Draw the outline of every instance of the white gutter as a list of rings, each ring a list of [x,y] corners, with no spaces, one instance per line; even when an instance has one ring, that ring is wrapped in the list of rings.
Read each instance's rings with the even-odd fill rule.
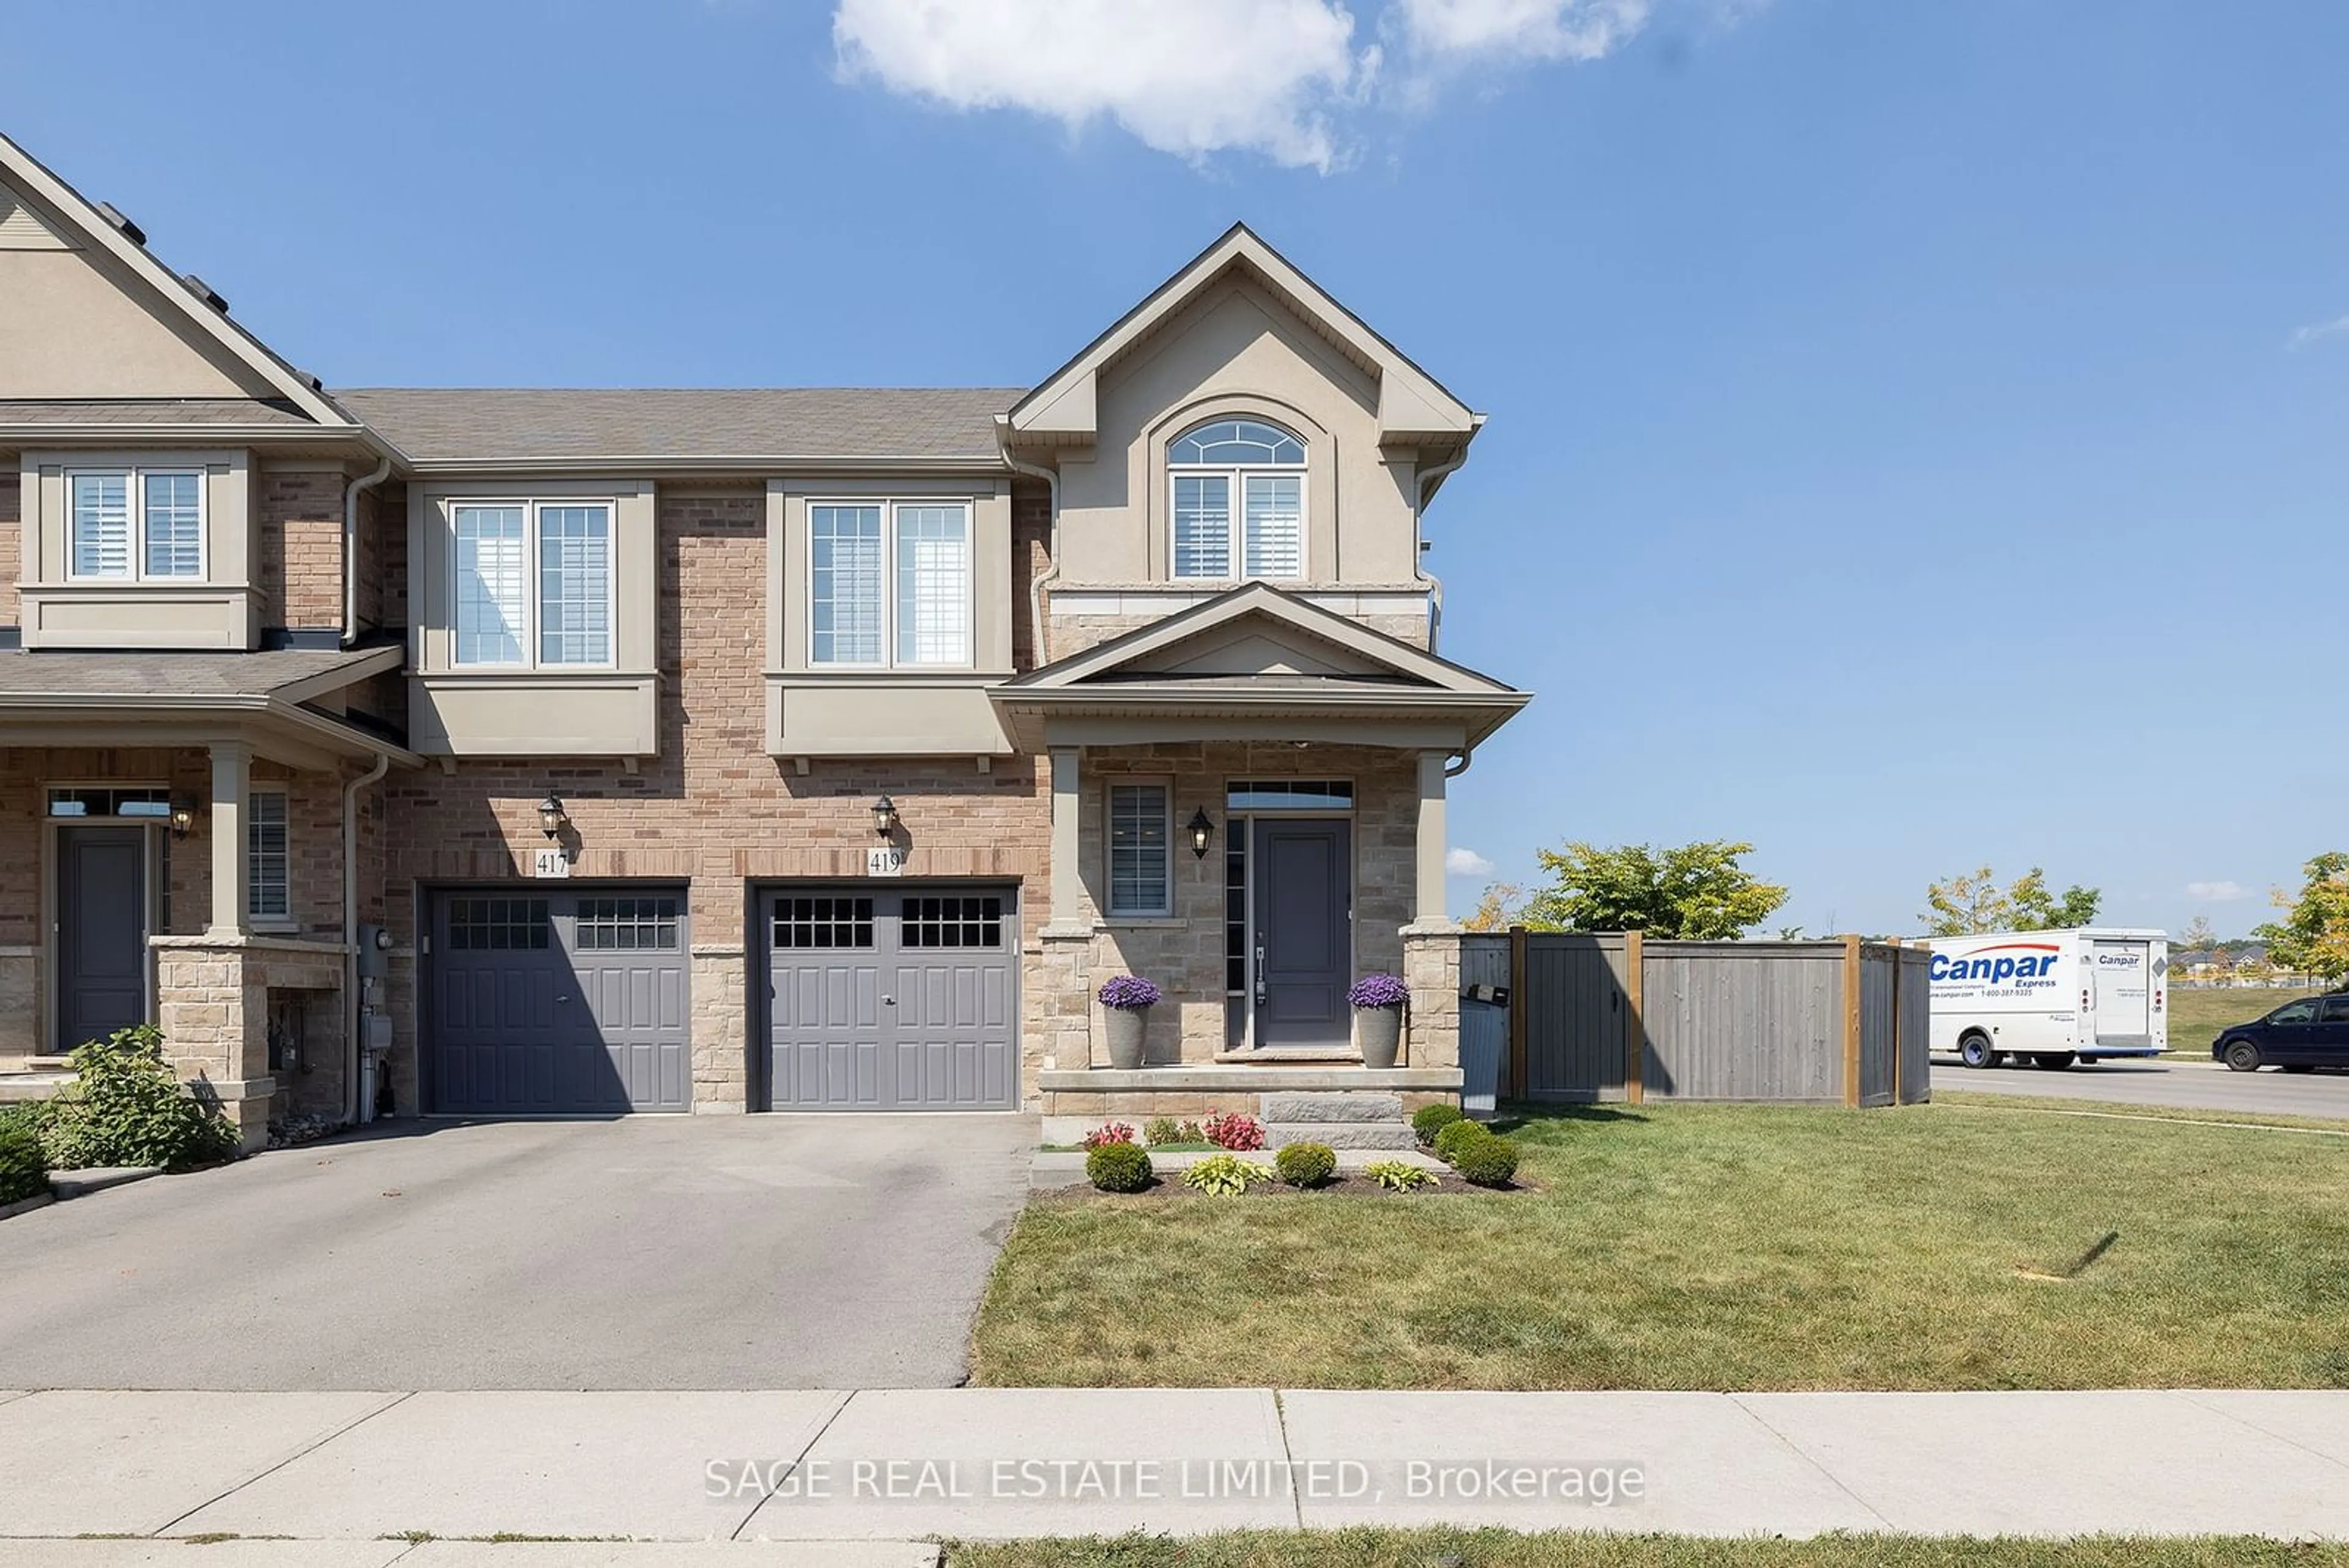
[[[357,592],[357,545],[358,534],[357,509],[360,493],[381,483],[389,474],[393,466],[391,458],[386,455],[370,473],[352,481],[347,487],[344,510],[343,558],[344,612],[341,642],[346,649],[354,645],[359,633],[356,604]]]
[[[344,893],[343,925],[345,955],[346,1088],[345,1102],[346,1120],[357,1123],[360,1107],[359,1069],[363,1059],[360,1039],[361,1008],[359,976],[359,933],[357,925],[357,798],[359,792],[383,779],[390,765],[389,754],[378,752],[369,771],[348,781],[343,791],[342,832],[343,889]]]
[[[1040,669],[1050,663],[1048,630],[1044,617],[1044,596],[1046,587],[1061,576],[1061,495],[1057,471],[1022,461],[1011,454],[1007,442],[1001,448],[1003,462],[1016,472],[1044,481],[1049,488],[1049,513],[1050,516],[1047,570],[1030,579],[1030,593],[1036,666]],[[999,442],[1002,444],[1007,426],[998,421]]]

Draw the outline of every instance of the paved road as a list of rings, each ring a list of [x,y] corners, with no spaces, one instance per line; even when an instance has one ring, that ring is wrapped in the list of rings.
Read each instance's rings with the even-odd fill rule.
[[[0,1387],[269,1389],[409,1388],[728,1389],[950,1386],[963,1378],[969,1322],[1001,1240],[1026,1194],[1036,1126],[1024,1116],[643,1117],[601,1122],[394,1124],[398,1130],[259,1156],[224,1169],[145,1180],[0,1222]]]
[[[1935,1087],[2257,1114],[2349,1119],[2349,1074],[2321,1073],[2288,1075],[2272,1068],[2247,1075],[2194,1062],[2127,1062],[2055,1071],[2013,1066],[1969,1071],[1951,1059],[1935,1059],[1932,1070]]]

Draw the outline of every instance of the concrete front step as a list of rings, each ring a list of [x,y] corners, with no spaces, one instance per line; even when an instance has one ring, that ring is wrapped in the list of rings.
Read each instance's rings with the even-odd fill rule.
[[[1276,1147],[1300,1142],[1321,1143],[1335,1149],[1405,1150],[1416,1148],[1416,1140],[1411,1127],[1405,1122],[1328,1122],[1266,1123],[1267,1144]]]
[[[1401,1096],[1388,1093],[1337,1092],[1269,1093],[1262,1097],[1262,1118],[1269,1123],[1335,1122],[1339,1123],[1398,1122],[1405,1119]]]

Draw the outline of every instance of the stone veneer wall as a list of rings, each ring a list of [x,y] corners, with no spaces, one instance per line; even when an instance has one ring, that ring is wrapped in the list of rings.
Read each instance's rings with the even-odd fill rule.
[[[1382,748],[1230,742],[1174,743],[1088,751],[1082,762],[1080,827],[1086,935],[1048,935],[1031,950],[1028,976],[1030,1074],[1048,1057],[1063,1069],[1106,1062],[1104,1023],[1093,995],[1105,979],[1123,971],[1143,975],[1159,984],[1168,1000],[1150,1015],[1147,1063],[1207,1062],[1229,1046],[1233,1023],[1226,984],[1225,877],[1227,837],[1226,787],[1234,779],[1348,778],[1355,787],[1355,973],[1403,971],[1402,928],[1413,913],[1416,882],[1416,756]],[[1105,825],[1108,784],[1121,779],[1169,781],[1175,837],[1172,917],[1110,919],[1102,915],[1106,873]],[[1204,860],[1191,854],[1182,826],[1203,805],[1217,828],[1214,846]]]
[[[168,1059],[180,1075],[214,1096],[238,1127],[246,1149],[262,1147],[279,1085],[267,1063],[270,1002],[274,996],[295,995],[317,1013],[337,1018],[344,958],[340,947],[290,939],[182,936],[156,939],[158,1018]],[[333,1099],[315,1079],[301,1091],[286,1090],[286,1108],[329,1108],[316,1102]],[[339,1094],[340,1028],[332,1041],[320,1043],[323,1057],[335,1065],[333,1093]]]

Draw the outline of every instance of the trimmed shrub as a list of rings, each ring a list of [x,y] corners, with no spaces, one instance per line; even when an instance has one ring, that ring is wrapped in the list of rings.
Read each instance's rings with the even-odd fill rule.
[[[1464,1119],[1463,1112],[1454,1105],[1439,1103],[1424,1106],[1413,1113],[1411,1122],[1417,1142],[1423,1148],[1432,1146],[1438,1133],[1445,1127]]]
[[[78,1079],[52,1100],[41,1130],[42,1148],[53,1169],[116,1166],[154,1166],[175,1170],[234,1158],[240,1151],[239,1131],[216,1108],[188,1095],[163,1059],[161,1033],[149,1025],[119,1031],[107,1041],[86,1043],[69,1054]]]
[[[1261,1163],[1241,1159],[1230,1153],[1221,1153],[1190,1165],[1184,1176],[1185,1184],[1196,1191],[1219,1196],[1243,1195],[1250,1187],[1273,1181],[1274,1170]]]
[[[1362,1168],[1362,1175],[1381,1188],[1392,1191],[1407,1191],[1436,1183],[1436,1174],[1420,1166],[1398,1160],[1381,1160],[1369,1163]]]
[[[47,1166],[37,1136],[17,1117],[0,1124],[0,1206],[44,1194],[48,1190]]]
[[[1154,1147],[1183,1141],[1183,1126],[1173,1118],[1164,1116],[1149,1118],[1144,1127],[1144,1138],[1147,1144]]]
[[[1323,1144],[1305,1142],[1287,1146],[1278,1150],[1275,1158],[1275,1168],[1279,1179],[1292,1187],[1311,1188],[1321,1186],[1331,1179],[1337,1170],[1337,1158],[1333,1149]]]
[[[1237,1151],[1254,1151],[1265,1147],[1265,1136],[1262,1125],[1255,1117],[1240,1112],[1220,1112],[1208,1116],[1204,1125],[1204,1136],[1206,1140],[1225,1149]]]
[[[1093,1187],[1106,1192],[1129,1193],[1143,1190],[1153,1181],[1153,1166],[1147,1152],[1129,1141],[1096,1145],[1087,1156],[1086,1173]]]
[[[1439,1129],[1434,1137],[1433,1147],[1434,1153],[1448,1163],[1457,1166],[1460,1150],[1472,1142],[1493,1136],[1482,1124],[1463,1118],[1448,1124]]]
[[[1454,1163],[1462,1179],[1476,1186],[1494,1188],[1510,1185],[1518,1165],[1517,1146],[1509,1138],[1488,1133],[1482,1137],[1469,1141],[1460,1151]]]

